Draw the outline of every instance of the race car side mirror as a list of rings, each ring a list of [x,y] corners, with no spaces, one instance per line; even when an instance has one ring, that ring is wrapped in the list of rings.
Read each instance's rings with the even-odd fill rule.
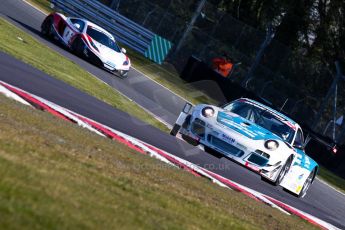
[[[192,107],[192,104],[188,103],[186,103],[183,108],[183,112],[187,114],[189,113]]]
[[[125,48],[121,48],[121,52],[125,54],[126,53],[126,49]]]
[[[304,150],[304,145],[300,144],[295,144],[292,146],[298,149],[303,150]]]

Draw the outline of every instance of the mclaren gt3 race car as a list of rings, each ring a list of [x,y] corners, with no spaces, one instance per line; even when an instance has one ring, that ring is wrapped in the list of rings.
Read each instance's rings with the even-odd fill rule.
[[[111,34],[99,26],[87,20],[78,18],[67,17],[59,13],[52,13],[46,17],[41,26],[41,33],[46,37],[55,39],[76,54],[87,59],[94,64],[103,68],[111,72],[118,72],[121,77],[126,77],[131,65],[130,59],[125,55],[126,51],[124,48],[120,48]]]
[[[216,152],[241,164],[260,174],[263,180],[267,181],[275,185],[280,185],[287,190],[299,197],[303,197],[316,176],[318,168],[318,164],[304,153],[304,139],[301,127],[291,119],[267,106],[250,99],[242,98],[220,107],[203,104],[197,105],[193,108],[190,104],[187,103],[177,120],[171,132],[172,136],[180,133],[183,139],[194,145],[202,144],[207,152]]]

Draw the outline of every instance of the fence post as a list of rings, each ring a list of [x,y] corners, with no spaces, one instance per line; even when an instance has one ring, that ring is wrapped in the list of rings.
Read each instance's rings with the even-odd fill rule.
[[[338,82],[341,77],[343,77],[338,61],[335,62],[336,70],[336,75],[333,81],[331,86],[328,91],[325,97],[315,118],[313,122],[311,127],[314,129],[315,129],[320,119],[322,114],[325,109],[330,98],[333,94],[336,88]]]
[[[182,36],[177,44],[174,52],[177,53],[180,49],[185,40],[193,28],[194,24],[195,24],[196,20],[200,14],[206,2],[206,0],[200,0],[200,1],[194,14],[186,28]]]
[[[113,10],[118,11],[119,5],[120,7],[121,0],[112,0],[111,5],[110,3],[110,8],[115,9]]]
[[[253,77],[253,74],[255,70],[259,64],[261,60],[263,55],[266,48],[271,42],[275,35],[273,27],[270,24],[267,28],[266,36],[264,41],[263,42],[260,47],[260,49],[257,54],[254,61],[249,70],[245,78],[242,82],[242,86],[245,87],[246,87],[246,82]]]

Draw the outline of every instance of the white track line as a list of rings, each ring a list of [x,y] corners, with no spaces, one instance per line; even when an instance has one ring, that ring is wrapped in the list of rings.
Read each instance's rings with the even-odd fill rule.
[[[7,97],[17,101],[21,103],[26,105],[30,106],[32,105],[20,97],[16,94],[4,87],[5,86],[0,85],[0,93],[4,94]]]
[[[33,8],[34,8],[38,11],[45,15],[49,15],[48,14],[36,6],[29,2],[25,0],[21,0],[24,2],[29,5]]]
[[[148,113],[157,120],[163,124],[169,129],[173,128],[172,127],[172,125],[171,125],[165,121],[160,117],[156,115],[144,107],[137,103],[132,99],[126,95],[121,92],[122,91],[117,90],[110,85],[106,82],[98,78],[92,74],[90,73],[93,76],[100,81],[107,85],[114,90],[124,97],[130,101],[134,103],[146,112]]]
[[[152,78],[151,78],[146,75],[141,71],[133,67],[131,67],[141,74],[150,80],[154,82],[164,88],[169,91],[173,94],[185,101],[191,104],[193,104],[193,103],[179,95],[174,92],[165,86],[158,82]]]

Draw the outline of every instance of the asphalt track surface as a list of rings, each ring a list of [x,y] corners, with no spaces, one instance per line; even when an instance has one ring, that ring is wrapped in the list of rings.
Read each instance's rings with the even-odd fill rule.
[[[297,198],[277,187],[268,184],[260,180],[258,175],[226,159],[213,156],[204,152],[198,148],[193,147],[153,127],[86,94],[6,54],[0,52],[0,80],[13,85],[51,101],[66,108],[81,114],[120,131],[130,135],[171,153],[208,169],[234,181],[279,200],[345,230],[345,196],[334,190],[318,180],[314,182],[305,198],[301,199]],[[169,123],[173,122],[184,103],[182,99],[164,88],[149,80],[138,72],[133,70],[126,80],[117,79],[110,74],[82,60],[39,36],[39,27],[45,15],[20,0],[1,0],[0,11],[1,16],[32,35],[58,52],[62,54],[96,76]]]

